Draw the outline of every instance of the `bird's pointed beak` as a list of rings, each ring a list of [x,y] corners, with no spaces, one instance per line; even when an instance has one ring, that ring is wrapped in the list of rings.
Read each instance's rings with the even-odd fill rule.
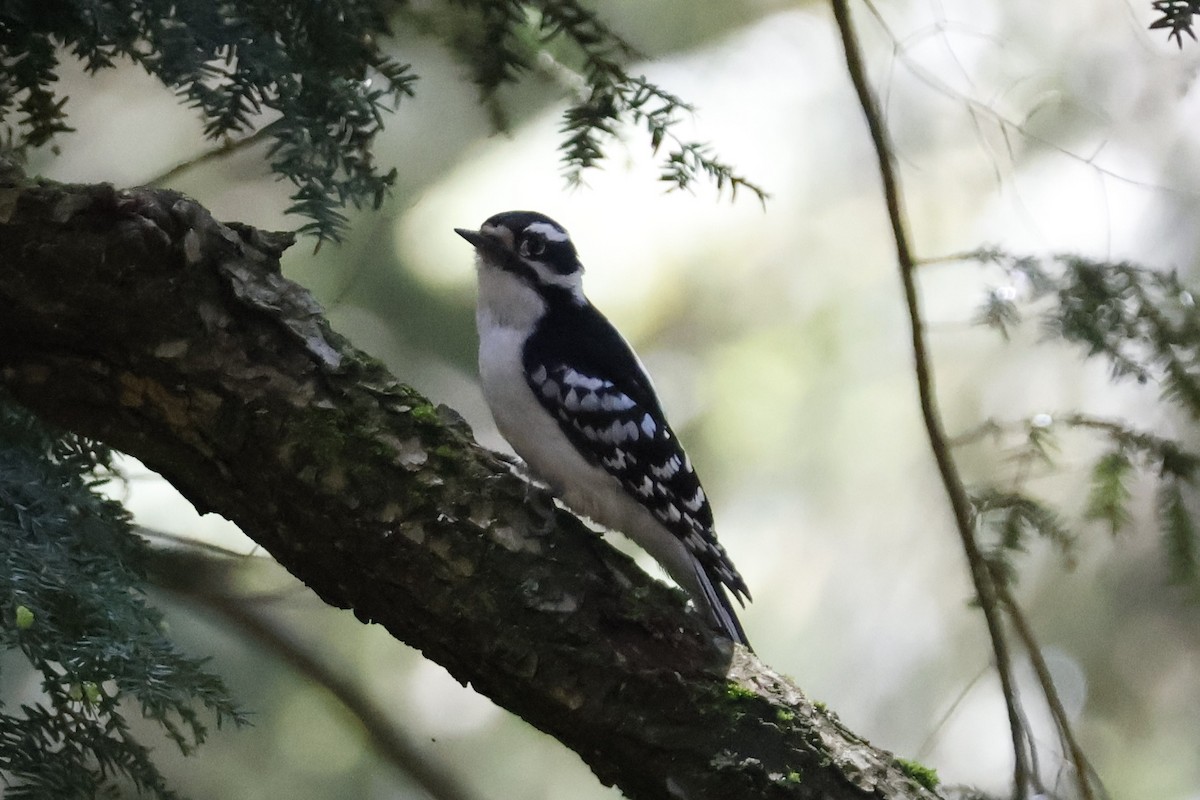
[[[481,232],[463,228],[454,228],[455,232],[470,243],[477,248],[484,247],[489,238]]]
[[[456,228],[456,232],[476,248],[477,252],[488,255],[497,260],[501,260],[510,257],[511,244],[498,233],[489,230],[485,228],[478,231],[468,229]]]

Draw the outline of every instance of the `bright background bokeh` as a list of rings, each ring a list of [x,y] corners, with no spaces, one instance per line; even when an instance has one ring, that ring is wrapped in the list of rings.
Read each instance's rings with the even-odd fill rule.
[[[474,375],[472,252],[451,230],[516,207],[545,211],[569,228],[587,267],[587,292],[640,350],[713,501],[720,535],[755,595],[743,619],[759,654],[876,744],[937,768],[943,779],[1001,792],[1011,776],[1010,737],[981,616],[967,605],[970,583],[917,409],[907,322],[874,159],[826,3],[643,1],[599,3],[599,11],[653,60],[633,68],[698,107],[683,128],[772,194],[764,209],[746,192],[732,204],[704,184],[691,192],[665,193],[644,138],[634,130],[581,189],[565,187],[556,148],[565,88],[540,76],[507,93],[512,132],[494,136],[474,90],[446,50],[397,24],[395,52],[422,76],[416,95],[395,113],[376,155],[399,170],[398,188],[379,213],[355,213],[349,239],[316,252],[303,240],[285,256],[286,274],[314,291],[337,329],[432,399],[461,411],[485,444],[502,449]],[[1148,31],[1150,0],[1066,0],[1056,3],[905,0],[853,8],[897,148],[918,254],[930,259],[993,244],[1021,253],[1071,252],[1174,269],[1197,283],[1200,46]],[[1156,532],[1141,512],[1119,538],[1084,525],[1073,571],[1047,545],[1023,558],[1019,590],[1085,747],[1114,798],[1200,799],[1200,622],[1194,597],[1171,586]],[[242,586],[363,687],[431,760],[450,765],[480,798],[612,798],[574,754],[496,707],[378,629],[327,607],[271,570],[257,568]],[[253,729],[217,735],[194,759],[174,759],[166,742],[157,749],[178,789],[196,798],[401,798],[422,796],[373,755],[359,726],[321,691],[204,612],[166,599],[176,637],[194,654],[208,654],[256,720]],[[942,409],[952,436],[995,420],[1082,409],[1195,441],[1196,428],[1164,411],[1153,387],[1112,386],[1103,367],[1066,348],[1042,345],[1032,323],[1006,341],[971,323],[986,288],[1002,275],[953,260],[922,267],[920,279]],[[163,88],[131,67],[89,77],[64,69],[74,128],[30,168],[58,180],[141,184],[207,148],[198,121]],[[226,219],[285,229],[286,189],[266,174],[259,148],[186,171],[171,183]],[[143,524],[262,556],[223,520],[198,517],[169,487],[131,462],[126,499]],[[1036,469],[1028,485],[1078,518],[1093,444],[1083,437],[1064,439],[1056,470]],[[986,440],[956,454],[969,482],[1011,480],[1013,465]],[[1052,785],[1061,758],[1030,671],[1021,661],[1022,686]],[[1138,485],[1134,504],[1147,511],[1150,487]]]

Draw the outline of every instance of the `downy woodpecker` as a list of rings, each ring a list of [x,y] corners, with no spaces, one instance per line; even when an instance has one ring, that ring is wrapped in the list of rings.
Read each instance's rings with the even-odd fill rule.
[[[735,642],[749,646],[728,593],[742,604],[750,596],[746,585],[715,536],[711,507],[691,463],[667,421],[651,381],[630,345],[582,293],[583,267],[564,227],[536,212],[514,211],[491,216],[478,230],[456,229],[476,250],[479,288],[476,319],[480,341],[479,366],[483,392],[499,430],[538,479],[544,480],[569,508],[608,528],[622,532],[650,553],[689,595],[713,627]]]

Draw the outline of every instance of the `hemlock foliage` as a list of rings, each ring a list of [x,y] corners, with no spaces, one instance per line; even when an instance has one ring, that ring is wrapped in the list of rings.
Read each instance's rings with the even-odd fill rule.
[[[993,572],[1009,581],[1016,575],[1010,556],[1026,549],[1031,536],[1042,536],[1058,546],[1070,561],[1077,537],[1068,519],[1101,524],[1115,536],[1131,523],[1132,484],[1139,476],[1154,483],[1154,507],[1171,581],[1200,591],[1200,537],[1191,508],[1200,472],[1200,453],[1179,440],[1137,428],[1127,422],[1073,410],[1059,413],[1040,413],[1026,420],[987,421],[971,438],[989,434],[1003,442],[1011,463],[1015,464],[1014,488],[980,487],[973,496]],[[1159,387],[1162,401],[1194,422],[1200,419],[1200,313],[1193,293],[1173,271],[1159,271],[1127,262],[1112,263],[1065,255],[1046,260],[994,250],[980,250],[967,258],[1002,269],[1007,284],[989,289],[976,319],[1005,336],[1031,312],[1038,316],[1044,340],[1064,342],[1082,349],[1086,358],[1099,358],[1108,363],[1112,379]],[[1031,464],[1054,466],[1059,446],[1056,438],[1070,430],[1093,436],[1098,453],[1089,467],[1089,488],[1084,508],[1071,515],[1030,494],[1024,485]]]
[[[133,737],[127,715],[138,714],[156,723],[185,755],[205,740],[205,716],[211,716],[217,725],[246,722],[217,677],[205,671],[201,660],[185,656],[166,638],[162,614],[147,603],[143,590],[144,542],[132,532],[128,512],[118,503],[99,494],[96,486],[112,478],[110,450],[76,435],[54,432],[0,395],[0,641],[0,646],[21,653],[40,677],[40,688],[17,708],[0,708],[0,771],[10,798],[87,798],[111,794],[122,779],[157,798],[175,798],[150,758],[150,749]],[[16,658],[4,661],[13,678]]]
[[[56,87],[59,62],[67,55],[79,59],[90,74],[128,59],[160,80],[203,117],[205,135],[217,141],[266,135],[271,172],[295,186],[289,211],[307,219],[299,231],[324,239],[338,239],[346,226],[345,206],[381,205],[398,172],[376,165],[371,150],[389,112],[414,93],[418,77],[411,65],[385,51],[392,24],[405,24],[441,40],[462,61],[499,127],[504,117],[496,95],[502,87],[534,71],[543,56],[571,76],[572,103],[564,114],[562,154],[567,179],[574,183],[603,159],[605,146],[629,123],[643,127],[655,152],[662,150],[661,179],[676,188],[688,188],[701,174],[734,195],[740,187],[765,200],[765,191],[717,159],[706,144],[678,138],[672,128],[691,108],[684,101],[624,67],[637,51],[577,1],[461,0],[438,14],[380,0],[249,0],[241,2],[181,3],[170,0],[120,0],[116,2],[13,0],[0,7],[0,149],[18,150],[45,145],[68,131],[68,100]]]
[[[1150,25],[1151,29],[1168,28],[1168,40],[1174,39],[1181,49],[1183,45],[1182,36],[1184,32],[1196,41],[1196,37],[1193,28],[1193,17],[1200,12],[1200,0],[1154,0],[1152,8],[1162,16]]]
[[[381,4],[359,0],[181,3],[170,0],[123,0],[103,3],[22,1],[4,3],[0,25],[0,121],[4,122],[10,147],[40,146],[68,130],[67,99],[56,90],[56,70],[65,54],[79,59],[90,74],[114,66],[119,59],[132,61],[163,82],[203,116],[205,136],[217,140],[263,128],[270,138],[269,159],[272,172],[296,186],[289,211],[310,219],[300,230],[325,238],[336,238],[347,222],[340,208],[369,201],[378,206],[397,173],[378,169],[370,153],[386,111],[411,92],[414,76],[409,66],[382,54],[376,39],[387,32]]]

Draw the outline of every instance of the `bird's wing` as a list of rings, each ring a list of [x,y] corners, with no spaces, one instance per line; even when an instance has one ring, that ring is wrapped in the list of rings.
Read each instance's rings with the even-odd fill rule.
[[[651,382],[633,351],[598,311],[582,327],[575,317],[570,330],[555,330],[552,322],[532,338],[524,353],[525,371],[530,388],[567,437],[590,462],[597,464],[619,481],[624,489],[688,547],[707,573],[730,589],[740,602],[749,597],[748,588],[715,536],[711,506],[689,459],[666,420]],[[573,358],[568,364],[563,346],[566,335],[576,339],[569,348]]]

